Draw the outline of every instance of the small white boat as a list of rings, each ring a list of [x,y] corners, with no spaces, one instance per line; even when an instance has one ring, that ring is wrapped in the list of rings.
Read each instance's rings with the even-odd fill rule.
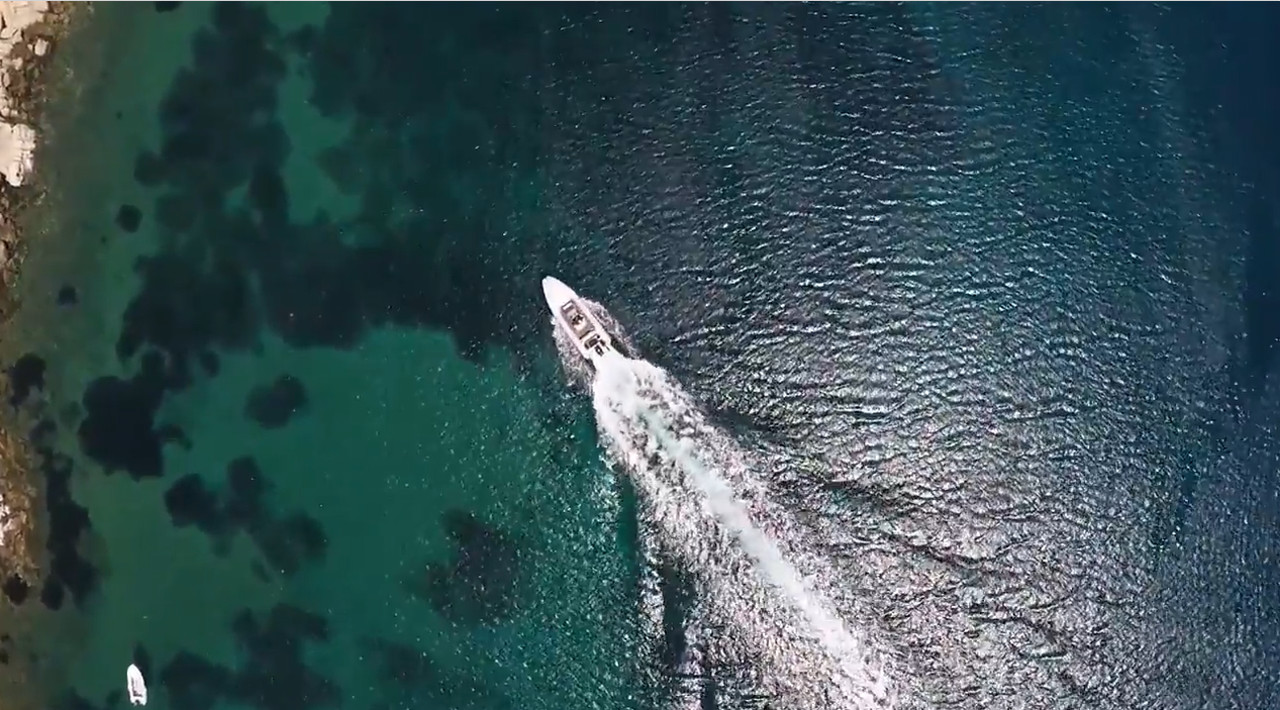
[[[128,696],[131,704],[138,706],[145,706],[147,702],[147,690],[144,678],[139,668],[134,664],[130,664],[127,669],[126,676]]]
[[[569,335],[578,351],[588,363],[594,367],[610,352],[617,352],[611,338],[597,318],[573,290],[556,278],[548,276],[543,279],[542,285],[546,302],[555,320]]]

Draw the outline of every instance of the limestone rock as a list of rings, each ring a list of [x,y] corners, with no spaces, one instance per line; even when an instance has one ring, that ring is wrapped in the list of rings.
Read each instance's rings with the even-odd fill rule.
[[[23,124],[0,123],[0,173],[9,184],[16,187],[22,185],[33,167],[33,159],[37,138],[35,130]]]

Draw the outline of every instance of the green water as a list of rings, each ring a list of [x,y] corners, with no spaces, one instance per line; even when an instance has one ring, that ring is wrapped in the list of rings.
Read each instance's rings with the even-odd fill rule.
[[[638,619],[634,537],[617,482],[600,462],[588,400],[569,402],[554,378],[520,376],[502,350],[489,351],[482,364],[463,360],[448,333],[388,328],[373,333],[351,350],[293,350],[269,335],[255,353],[221,353],[220,373],[165,401],[156,420],[181,427],[192,445],[165,447],[164,478],[135,481],[77,456],[72,496],[90,511],[93,529],[80,544],[103,576],[86,610],[63,609],[60,614],[83,614],[87,621],[63,659],[71,689],[96,704],[120,689],[133,646],[141,643],[153,659],[151,707],[170,707],[160,670],[181,650],[235,669],[245,660],[229,629],[237,613],[287,603],[327,618],[330,638],[307,648],[303,661],[340,687],[344,707],[372,707],[379,703],[423,703],[420,707],[626,707],[636,704],[643,636]],[[134,157],[160,140],[155,111],[177,70],[190,59],[192,33],[208,20],[209,7],[188,3],[175,13],[155,14],[148,4],[98,5],[93,18],[63,55],[41,170],[50,195],[30,217],[33,252],[20,287],[26,302],[8,348],[38,351],[48,362],[49,411],[61,417],[60,451],[74,452],[75,404],[94,377],[132,373],[137,362],[118,362],[114,349],[121,314],[139,286],[133,260],[155,250],[162,236],[151,216],[155,193],[133,180]],[[303,510],[322,525],[328,544],[324,559],[292,576],[253,573],[263,557],[246,534],[238,534],[224,555],[215,554],[211,540],[194,527],[173,528],[163,494],[181,474],[194,473],[219,490],[229,461],[252,455],[272,486],[266,506],[280,515]],[[510,607],[500,619],[477,624],[451,622],[409,589],[430,563],[448,564],[456,552],[441,523],[447,510],[466,510],[516,543],[519,562]],[[278,113],[293,147],[282,174],[290,194],[290,218],[305,222],[320,209],[339,217],[360,207],[315,168],[314,155],[341,140],[349,126],[323,118],[308,104],[309,83],[303,72],[293,72],[280,91]],[[304,383],[310,404],[283,429],[264,429],[243,415],[249,390],[287,372]],[[369,640],[409,645],[439,666],[438,672],[401,688],[378,669]],[[271,17],[283,31],[324,19],[322,4],[272,5]],[[116,208],[125,203],[142,206],[145,217],[138,232],[126,235],[112,223]],[[79,290],[79,304],[70,309],[54,307],[52,295],[65,282]],[[539,370],[554,369],[549,328]]]

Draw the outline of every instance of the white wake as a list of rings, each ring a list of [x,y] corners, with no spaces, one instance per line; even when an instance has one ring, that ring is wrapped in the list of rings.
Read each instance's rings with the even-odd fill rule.
[[[727,631],[740,637],[760,671],[759,683],[786,706],[824,708],[885,708],[893,704],[890,684],[882,667],[861,638],[814,591],[764,528],[753,520],[751,509],[764,493],[743,469],[727,438],[712,427],[696,404],[663,370],[645,361],[614,355],[603,361],[591,384],[599,432],[611,461],[634,480],[662,544],[701,581],[701,591]]]

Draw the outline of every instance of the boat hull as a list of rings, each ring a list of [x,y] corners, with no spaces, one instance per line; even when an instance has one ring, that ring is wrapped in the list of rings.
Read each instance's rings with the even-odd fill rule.
[[[612,339],[599,320],[584,301],[568,286],[556,278],[547,276],[542,282],[544,297],[557,326],[565,331],[581,356],[593,367],[597,367],[604,358],[618,352]]]

